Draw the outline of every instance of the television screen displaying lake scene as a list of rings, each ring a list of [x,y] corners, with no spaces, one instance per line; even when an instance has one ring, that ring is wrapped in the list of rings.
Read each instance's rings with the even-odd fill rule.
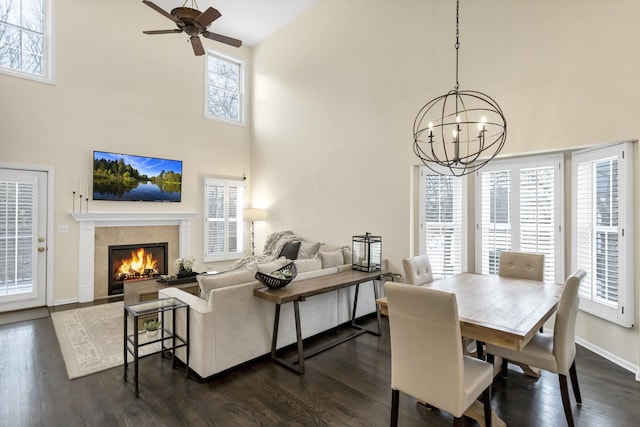
[[[122,154],[94,151],[93,182],[93,200],[181,202],[182,161]]]

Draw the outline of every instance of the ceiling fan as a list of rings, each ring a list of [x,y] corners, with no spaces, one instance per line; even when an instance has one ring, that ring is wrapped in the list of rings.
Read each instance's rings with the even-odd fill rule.
[[[161,30],[143,31],[144,34],[153,35],[160,34],[181,33],[183,32],[190,36],[190,41],[195,55],[199,56],[205,54],[205,50],[199,37],[201,35],[206,38],[236,47],[240,47],[243,41],[207,31],[207,29],[213,21],[221,17],[221,13],[217,10],[211,7],[202,12],[194,8],[185,6],[188,0],[180,7],[173,8],[169,14],[164,10],[151,1],[143,0],[143,3],[155,10],[175,23],[178,28],[169,30]],[[191,5],[197,8],[196,0],[191,0]]]

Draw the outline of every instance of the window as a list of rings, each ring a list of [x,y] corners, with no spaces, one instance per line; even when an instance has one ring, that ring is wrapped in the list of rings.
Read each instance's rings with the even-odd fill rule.
[[[206,82],[205,87],[207,88],[205,106],[206,117],[239,123],[243,123],[243,65],[239,62],[214,54],[208,52],[207,57]]]
[[[562,194],[563,184],[563,155],[554,155],[507,161],[493,161],[476,173],[476,219],[478,223],[476,229],[476,271],[486,274],[498,274],[499,254],[502,250],[510,250],[545,254],[545,281],[564,282],[563,208],[564,198]]]
[[[609,147],[577,152],[573,154],[572,186],[572,215],[574,219],[572,234],[572,269],[584,269],[588,274],[580,287],[580,308],[586,311],[626,327],[632,326],[634,315],[634,298],[633,199],[633,147],[630,142]]]
[[[48,82],[52,81],[52,65],[51,54],[52,36],[50,12],[52,8],[53,0],[0,0],[0,71],[7,74]]]
[[[466,253],[464,222],[461,214],[467,210],[463,206],[463,200],[466,200],[466,179],[459,177],[437,175],[423,165],[420,169],[420,254],[428,254],[434,277],[441,278],[462,272]]]
[[[228,180],[205,178],[205,198],[204,202],[205,208],[204,246],[205,248],[204,261],[207,262],[237,259],[244,256],[244,225],[242,215],[242,209],[244,205],[244,198],[245,184],[243,180]]]

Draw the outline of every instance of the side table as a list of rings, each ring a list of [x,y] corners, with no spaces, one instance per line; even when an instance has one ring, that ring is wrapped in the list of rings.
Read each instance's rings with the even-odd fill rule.
[[[188,341],[190,324],[190,314],[189,305],[176,298],[162,298],[124,306],[124,332],[123,336],[124,372],[123,381],[127,382],[128,354],[133,355],[135,392],[136,398],[139,394],[138,379],[138,371],[139,359],[160,353],[164,356],[164,352],[171,352],[172,367],[175,367],[175,350],[182,347],[186,347],[185,376],[188,376],[189,358],[189,345]],[[184,309],[186,318],[186,335],[182,337],[172,330],[168,330],[165,326],[165,312],[169,312],[172,317],[172,326],[176,324],[176,311],[180,309]],[[160,318],[161,324],[158,335],[150,336],[143,331],[138,330],[140,316],[155,315]],[[141,355],[139,350],[145,346],[150,350]],[[132,331],[129,331],[129,317],[132,318],[131,327]]]

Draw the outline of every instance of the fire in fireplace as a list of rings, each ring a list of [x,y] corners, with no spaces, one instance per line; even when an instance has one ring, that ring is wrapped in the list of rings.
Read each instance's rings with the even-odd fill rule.
[[[108,295],[122,294],[124,290],[124,282],[134,280],[143,280],[155,278],[161,275],[167,274],[168,267],[167,262],[168,246],[168,242],[157,243],[109,246],[109,270],[110,274],[108,288]]]

